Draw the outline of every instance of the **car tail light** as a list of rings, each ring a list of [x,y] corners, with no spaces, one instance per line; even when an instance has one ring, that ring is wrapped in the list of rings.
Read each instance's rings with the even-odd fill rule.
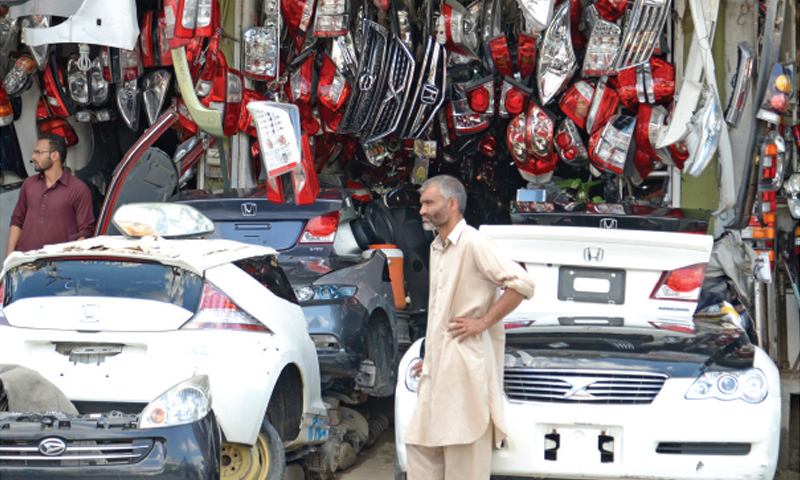
[[[0,83],[0,128],[11,124],[14,120],[14,113],[10,98],[6,93],[4,86]]]
[[[784,137],[776,130],[772,130],[767,135],[761,149],[761,156],[759,160],[759,191],[776,191],[781,188],[786,167],[786,147]]]
[[[589,159],[598,169],[622,175],[629,157],[632,153],[630,147],[634,132],[636,117],[622,115],[616,115],[601,129],[592,134],[589,143]]]
[[[199,0],[177,0],[177,5],[176,20],[174,26],[173,35],[176,37],[187,38],[191,38],[195,36],[195,29],[197,25],[197,13]]]
[[[290,75],[290,91],[292,103],[299,104],[310,105],[312,96],[312,88],[314,56],[313,50],[302,63],[300,67]]]
[[[318,0],[315,18],[314,31],[314,35],[320,37],[325,37],[345,35],[348,31],[349,17],[349,0]]]
[[[273,80],[279,76],[279,59],[280,34],[277,22],[264,26],[251,28],[244,33],[244,51],[243,72],[245,76],[258,80],[266,81]]]
[[[640,105],[637,115],[637,120],[635,130],[635,137],[637,148],[652,159],[671,166],[673,162],[668,150],[656,150],[654,146],[657,141],[659,133],[664,124],[667,114],[666,108],[659,106],[653,107],[648,104]]]
[[[583,76],[599,76],[606,75],[613,66],[620,49],[620,40],[622,33],[620,27],[610,21],[599,18],[595,6],[588,7],[588,23],[592,26],[589,35],[589,39],[584,58],[582,70]]]
[[[523,112],[512,119],[509,123],[507,129],[507,143],[511,154],[516,163],[521,164],[525,162],[527,158],[525,143],[525,128],[527,115]]]
[[[497,72],[506,76],[514,76],[514,71],[505,35],[503,35],[489,41],[489,46],[494,66]]]
[[[578,130],[574,122],[570,118],[565,118],[555,133],[554,142],[555,149],[560,159],[565,162],[572,165],[580,165],[588,162],[588,153]]]
[[[559,102],[559,107],[565,115],[572,119],[579,128],[586,129],[586,121],[595,91],[594,86],[586,80],[578,79],[570,86],[562,96]]]
[[[54,119],[49,119],[44,121],[39,125],[39,129],[42,134],[48,133],[52,133],[61,137],[64,138],[67,148],[77,144],[79,140],[75,131],[71,125],[63,118],[56,118]]]
[[[624,13],[629,4],[629,0],[598,0],[594,5],[600,15],[609,22],[613,22],[620,18]]]
[[[640,186],[647,177],[654,169],[653,161],[650,156],[646,154],[641,150],[635,149],[633,155],[632,160],[629,164],[631,168],[627,168],[624,173],[628,176],[634,186]]]
[[[555,14],[550,24],[545,31],[537,60],[537,83],[539,87],[540,98],[543,105],[547,104],[559,93],[564,90],[577,68],[577,60],[571,40],[570,15],[570,1],[564,1],[558,6]]]
[[[215,30],[218,25],[220,16],[218,0],[198,0],[195,36],[202,37],[209,37],[213,35]]]
[[[619,103],[619,97],[613,89],[607,86],[602,79],[596,86],[590,107],[586,119],[586,131],[591,134],[603,126],[614,114]]]
[[[623,104],[634,112],[640,103],[668,105],[672,102],[675,86],[675,71],[674,66],[657,57],[652,57],[650,62],[633,68],[624,69],[610,82],[617,91]]]
[[[177,104],[178,120],[183,127],[193,134],[197,133],[198,129],[197,125],[192,118],[191,114],[188,109],[183,99],[181,98],[177,100]]]
[[[636,0],[625,24],[625,32],[620,51],[612,71],[617,72],[623,69],[645,63],[649,60],[661,36],[667,18],[671,11],[671,0]]]
[[[255,125],[260,148],[262,162],[268,177],[275,177],[294,169],[301,161],[301,150],[299,130],[299,113],[297,105],[282,104],[274,102],[250,102],[246,107],[252,116]]]
[[[477,50],[479,41],[478,32],[482,1],[478,1],[465,8],[456,0],[446,0],[442,7],[442,11],[437,24],[437,41],[445,46],[451,52],[473,59],[478,59]]]
[[[238,129],[243,96],[243,79],[242,75],[239,71],[232,68],[224,68],[225,78],[225,95],[224,99],[225,109],[223,113],[224,117],[223,126],[223,133],[227,136],[235,135]]]
[[[327,128],[334,132],[336,132],[343,115],[343,107],[350,95],[352,88],[344,76],[338,70],[332,59],[327,54],[323,56],[321,69],[319,75],[317,95],[320,114]]]
[[[54,55],[49,62],[43,77],[46,96],[50,111],[55,115],[66,118],[74,113],[67,99],[63,86],[63,74],[57,64]]]
[[[165,101],[172,74],[166,70],[157,70],[147,74],[144,78],[142,84],[142,93],[145,110],[148,119],[149,125],[153,125],[160,115]]]
[[[498,107],[499,115],[503,118],[508,118],[524,112],[528,105],[528,101],[531,95],[531,90],[519,83],[509,77],[505,77],[502,82]]]
[[[741,42],[738,46],[738,59],[736,72],[734,75],[734,81],[730,99],[725,114],[725,121],[732,127],[737,127],[743,111],[754,73],[754,68],[756,60],[756,53],[752,46],[746,42]]]
[[[549,181],[552,177],[558,156],[553,151],[554,122],[551,115],[531,100],[527,113],[521,114],[510,121],[507,131],[507,140],[517,168],[523,178],[528,181],[539,184]]]
[[[48,102],[46,102],[44,98],[40,98],[37,105],[36,114],[36,121],[47,119],[52,117],[53,115],[48,106]]]
[[[158,33],[153,31],[154,19],[155,16],[157,23],[157,15],[154,15],[154,11],[150,10],[145,12],[144,12],[140,29],[140,37],[139,41],[142,58],[143,67],[153,67],[157,65],[156,55],[161,53],[156,51],[157,45],[154,45],[154,41],[159,37],[153,35]]]
[[[652,292],[650,298],[655,299],[669,300],[696,301],[699,297],[708,264],[706,263],[700,263],[674,270],[664,272]]]
[[[273,178],[266,178],[265,182],[265,186],[267,194],[267,198],[270,202],[281,204],[285,203],[285,197],[282,179],[281,177],[277,177]]]
[[[239,130],[252,137],[257,137],[257,132],[252,119],[252,116],[247,108],[241,108],[240,111],[240,115],[238,125]],[[264,95],[256,91],[244,88],[242,104],[245,107],[251,102],[260,101],[266,101],[267,99]]]
[[[35,14],[23,18],[21,23],[22,37],[24,40],[25,36],[25,31],[27,28],[34,29],[46,29],[50,26],[51,20],[49,15],[41,15]],[[42,44],[37,46],[28,45],[29,50],[40,69],[44,69],[48,61],[48,53],[50,50],[50,44]]]
[[[312,219],[308,221],[299,239],[299,243],[303,244],[310,243],[326,243],[331,244],[334,242],[335,236],[340,220],[340,211],[335,211]]]
[[[297,52],[301,52],[313,15],[315,6],[315,0],[280,0],[280,7],[283,19],[286,23],[287,28],[294,43]]]
[[[531,34],[532,33],[521,32],[519,35],[517,52],[518,56],[517,63],[517,69],[520,75],[521,79],[525,79],[533,73],[536,63],[536,55],[537,35]]]
[[[476,112],[471,108],[468,96],[466,90],[466,85],[462,83],[453,83],[451,87],[451,99],[449,113],[451,116],[448,122],[452,119],[452,125],[454,130],[457,135],[462,135],[474,133],[482,130],[488,127],[489,125],[486,115]],[[493,108],[493,98],[492,100],[492,110]]]
[[[291,171],[293,185],[296,205],[309,205],[315,202],[320,190],[320,186],[317,178],[316,171],[310,146],[308,135],[304,134],[301,139],[302,155],[301,163]]]
[[[205,282],[199,309],[189,322],[182,326],[181,329],[188,330],[240,330],[272,333],[272,331],[250,314],[243,310],[213,284]]]
[[[470,108],[477,113],[493,114],[494,108],[494,94],[495,90],[493,77],[489,77],[477,81],[475,86],[467,87],[466,92]]]
[[[543,30],[551,24],[555,0],[517,0],[526,22],[530,28],[537,30]]]
[[[6,92],[9,97],[14,97],[20,95],[30,87],[33,76],[32,75],[36,68],[36,62],[30,57],[23,56],[19,58],[8,72],[3,80],[4,87]]]

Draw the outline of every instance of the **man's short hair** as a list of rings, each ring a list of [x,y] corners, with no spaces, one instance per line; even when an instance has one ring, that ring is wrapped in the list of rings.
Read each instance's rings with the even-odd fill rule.
[[[59,153],[59,157],[63,166],[65,163],[67,155],[67,151],[66,142],[64,138],[56,134],[52,133],[46,133],[41,136],[41,139],[48,140],[49,144],[49,149]]]
[[[465,189],[462,183],[454,177],[449,175],[438,175],[425,181],[420,188],[420,192],[424,192],[428,188],[435,185],[446,202],[452,197],[456,200],[460,213],[464,215],[466,207],[467,197]]]

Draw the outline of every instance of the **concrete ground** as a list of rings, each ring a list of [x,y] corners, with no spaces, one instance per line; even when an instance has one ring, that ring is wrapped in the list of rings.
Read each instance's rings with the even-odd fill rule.
[[[355,465],[344,471],[335,473],[331,478],[338,480],[394,480],[394,453],[395,449],[394,432],[391,426],[370,449],[361,452]]]

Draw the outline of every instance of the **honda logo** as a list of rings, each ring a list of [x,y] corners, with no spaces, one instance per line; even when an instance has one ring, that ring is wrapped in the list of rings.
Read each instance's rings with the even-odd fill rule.
[[[55,456],[60,455],[66,451],[66,443],[62,440],[58,438],[46,438],[39,443],[38,449],[41,454],[48,456]]]
[[[588,247],[584,249],[583,257],[585,261],[590,262],[594,261],[595,262],[602,262],[604,254],[603,248],[598,247]]]
[[[248,203],[242,203],[241,206],[241,212],[243,216],[247,216],[250,217],[255,216],[257,212],[257,206],[256,204],[251,202],[246,202]]]
[[[435,85],[431,84],[424,84],[420,99],[423,104],[430,105],[434,104],[437,100],[439,95],[439,89]]]
[[[616,229],[617,227],[617,220],[612,218],[604,218],[600,220],[600,228],[607,229]]]

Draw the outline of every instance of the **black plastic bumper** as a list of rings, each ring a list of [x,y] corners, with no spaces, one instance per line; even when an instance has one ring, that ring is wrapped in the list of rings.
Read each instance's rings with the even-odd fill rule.
[[[103,416],[99,418],[77,417],[31,416],[22,421],[17,414],[0,414],[0,480],[28,480],[62,478],[73,479],[110,479],[119,480],[147,478],[156,480],[185,479],[219,479],[220,469],[221,433],[214,414],[210,412],[206,417],[192,424],[156,429],[141,430],[136,427],[138,417],[134,415]],[[68,450],[57,455],[53,455],[64,444]],[[48,449],[52,455],[43,455]]]

